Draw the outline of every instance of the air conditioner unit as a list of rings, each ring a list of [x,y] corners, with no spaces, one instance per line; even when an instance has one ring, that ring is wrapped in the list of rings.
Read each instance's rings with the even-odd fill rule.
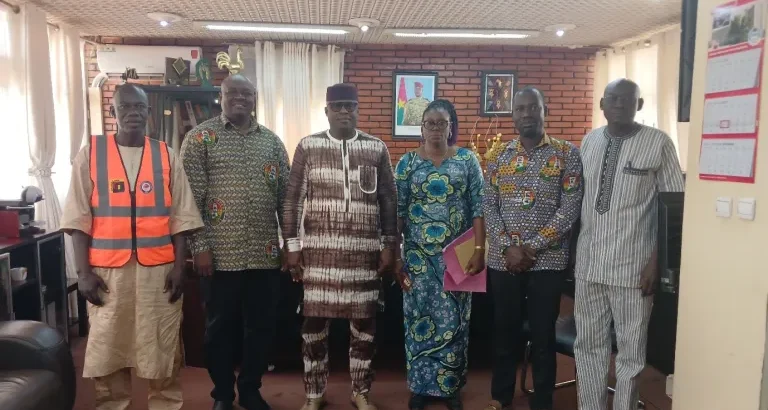
[[[190,61],[190,77],[195,78],[195,66],[202,56],[202,47],[174,46],[151,46],[129,45],[104,45],[97,48],[97,61],[100,71],[107,74],[123,74],[127,68],[135,68],[137,75],[164,75],[166,67],[166,58],[181,58]]]

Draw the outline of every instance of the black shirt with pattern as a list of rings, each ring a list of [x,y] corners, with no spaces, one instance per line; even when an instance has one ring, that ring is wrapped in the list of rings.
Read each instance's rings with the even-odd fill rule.
[[[215,270],[234,271],[254,269],[273,269],[280,266],[280,247],[277,224],[282,220],[282,210],[289,173],[289,164],[286,149],[282,141],[273,132],[253,121],[248,131],[240,131],[223,115],[209,119],[188,132],[181,149],[182,160],[198,207],[205,223],[205,229],[195,232],[188,241],[191,252],[195,255],[205,251],[212,251]]]

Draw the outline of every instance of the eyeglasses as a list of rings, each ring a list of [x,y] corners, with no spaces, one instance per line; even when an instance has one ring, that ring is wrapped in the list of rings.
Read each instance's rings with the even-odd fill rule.
[[[358,102],[331,102],[327,104],[330,109],[334,112],[340,112],[343,107],[347,112],[352,112],[358,109]]]
[[[435,121],[428,120],[422,122],[422,126],[427,129],[432,130],[445,130],[451,123],[452,122],[443,120],[435,122]]]

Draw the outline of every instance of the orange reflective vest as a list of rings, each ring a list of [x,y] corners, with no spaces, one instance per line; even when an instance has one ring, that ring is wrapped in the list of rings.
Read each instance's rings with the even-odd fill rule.
[[[91,232],[92,239],[89,254],[90,264],[95,267],[116,268],[124,266],[135,251],[138,263],[144,266],[156,266],[173,262],[175,258],[170,231],[170,210],[172,202],[170,187],[170,163],[168,149],[165,143],[145,137],[141,163],[133,192],[131,192],[129,181],[114,136],[92,136],[90,148],[90,175],[93,186],[91,204],[93,221]]]

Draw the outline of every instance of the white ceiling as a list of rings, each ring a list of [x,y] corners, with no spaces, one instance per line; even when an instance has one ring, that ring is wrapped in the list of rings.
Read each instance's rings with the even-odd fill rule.
[[[607,45],[623,39],[636,36],[680,21],[681,0],[214,0],[130,0],[117,2],[112,0],[10,0],[19,3],[30,1],[48,11],[51,22],[71,24],[81,29],[84,35],[144,37],[205,38],[239,40],[252,40],[258,38],[253,35],[233,32],[213,32],[193,27],[192,20],[347,25],[351,18],[371,18],[381,21],[381,26],[368,32],[342,36],[289,34],[261,36],[264,40],[309,41],[340,44],[371,43],[425,43],[423,38],[397,38],[382,34],[381,28],[467,28],[541,30],[540,37],[523,40],[505,40],[503,44],[518,44],[547,46],[594,45]],[[165,28],[145,15],[150,12],[164,12],[178,14],[185,19]],[[545,27],[556,24],[574,24],[578,26],[561,38],[544,31]],[[459,43],[456,39],[442,39],[429,42]]]

